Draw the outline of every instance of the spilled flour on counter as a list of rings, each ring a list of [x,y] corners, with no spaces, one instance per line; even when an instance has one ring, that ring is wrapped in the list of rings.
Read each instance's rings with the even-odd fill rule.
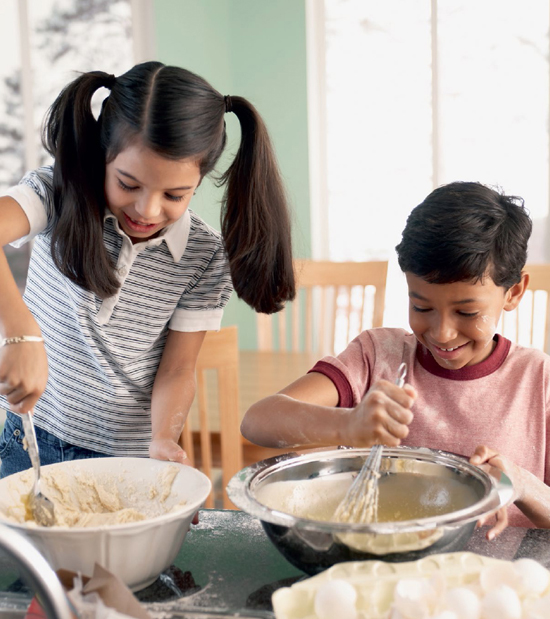
[[[185,502],[169,506],[166,502],[170,496],[173,483],[179,471],[178,466],[170,466],[162,470],[153,482],[138,487],[125,481],[124,473],[95,475],[81,473],[69,474],[63,471],[43,471],[41,478],[41,490],[54,504],[55,526],[68,527],[93,527],[131,523],[145,520],[181,509]],[[0,513],[6,518],[14,522],[34,524],[28,505],[28,494],[32,488],[34,472],[30,469],[14,478],[14,483],[9,489],[13,499],[8,507]]]

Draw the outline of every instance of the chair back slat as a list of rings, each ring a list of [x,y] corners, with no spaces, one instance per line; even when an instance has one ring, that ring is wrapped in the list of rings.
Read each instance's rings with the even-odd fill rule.
[[[242,445],[240,429],[238,378],[238,357],[237,362],[220,369],[218,373],[218,391],[220,395],[220,428],[222,463],[223,504],[225,509],[234,508],[226,492],[227,485],[235,473],[242,469],[243,465]]]
[[[206,369],[203,367],[197,369],[197,394],[200,428],[199,432],[200,438],[201,462],[201,468],[203,473],[212,479],[212,471],[213,467],[209,417],[208,416],[208,400],[207,396]],[[213,493],[210,493],[205,502],[205,507],[214,508],[214,500]]]
[[[292,339],[292,350],[296,351],[300,350],[300,341],[299,343],[300,335],[299,325],[300,321],[300,312],[302,304],[300,299],[292,305],[292,323],[291,327]]]
[[[550,354],[549,328],[550,322],[550,264],[527,264],[524,269],[529,275],[529,283],[524,296],[518,307],[510,312],[503,312],[497,330],[505,337],[518,344],[529,347],[537,348]]]
[[[305,326],[305,346],[306,350],[313,350],[313,324],[311,320],[307,320]],[[313,312],[313,288],[306,288],[306,295],[305,316],[311,316]],[[298,325],[296,325],[296,329],[298,330]]]
[[[243,468],[239,405],[239,359],[237,326],[224,327],[218,332],[207,332],[197,360],[196,368],[197,380],[198,430],[192,427],[193,420],[188,418],[180,438],[180,443],[192,459],[193,465],[202,470],[212,481],[213,469],[220,466],[221,470],[223,490],[223,508],[228,509],[235,509],[228,496],[225,489],[232,476]],[[212,433],[210,420],[216,406],[218,411],[220,429],[216,436]],[[205,503],[206,507],[214,507],[214,498],[212,492]],[[217,380],[211,380],[213,374]]]
[[[180,444],[186,453],[188,459],[191,466],[195,466],[195,460],[193,439],[191,427],[190,423],[186,423],[183,430],[182,435],[180,439]]]
[[[296,300],[278,314],[276,330],[273,326],[273,317],[257,314],[258,350],[288,350],[313,352],[321,355],[338,353],[354,337],[365,328],[383,326],[384,303],[388,265],[387,261],[357,262],[343,262],[295,260],[294,265],[297,284]]]

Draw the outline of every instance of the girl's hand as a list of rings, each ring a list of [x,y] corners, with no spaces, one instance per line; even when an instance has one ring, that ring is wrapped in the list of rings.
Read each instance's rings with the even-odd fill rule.
[[[0,394],[5,395],[9,405],[9,409],[17,413],[24,414],[33,409],[46,387],[48,375],[48,364],[45,349],[42,342],[24,342],[15,344],[7,344],[0,348]]]
[[[521,482],[521,476],[519,472],[519,468],[512,462],[499,454],[494,450],[484,445],[479,445],[475,450],[470,459],[470,463],[478,466],[494,477],[500,479],[500,473],[503,472],[511,479],[515,492],[516,500],[522,497],[524,491]],[[507,508],[502,508],[495,514],[496,520],[495,526],[490,529],[486,536],[488,540],[492,540],[504,530],[508,525],[508,517]],[[480,519],[477,524],[478,528],[492,519],[492,514]]]
[[[150,458],[180,463],[186,465],[191,466],[186,453],[176,442],[170,439],[152,439],[149,449]],[[193,515],[192,524],[199,524],[199,517],[198,512]]]
[[[409,432],[408,426],[414,417],[410,409],[417,397],[416,391],[412,386],[407,384],[402,388],[388,381],[380,380],[372,386],[363,399],[351,413],[344,435],[343,444],[360,447],[381,444],[392,447],[399,445]]]
[[[171,439],[163,438],[153,438],[149,447],[149,454],[151,458],[156,459],[179,463],[185,465],[192,466],[188,458],[186,453],[176,442]]]

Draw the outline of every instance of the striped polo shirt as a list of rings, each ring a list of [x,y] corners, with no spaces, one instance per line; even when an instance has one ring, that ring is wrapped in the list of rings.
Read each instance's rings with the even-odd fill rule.
[[[184,331],[219,330],[223,311],[232,291],[230,273],[220,234],[189,210],[176,222],[164,229],[159,237],[134,244],[121,229],[115,216],[107,211],[104,224],[104,243],[117,268],[121,285],[115,296],[103,300],[73,283],[58,271],[52,259],[50,246],[53,211],[52,167],[44,167],[27,174],[17,186],[6,192],[21,205],[30,222],[30,234],[12,244],[17,247],[34,238],[24,299],[41,328],[48,358],[49,372],[46,390],[35,407],[35,424],[71,444],[107,454],[121,456],[147,456],[151,435],[150,407],[153,384],[169,329]],[[0,407],[9,408],[5,398],[0,395]]]

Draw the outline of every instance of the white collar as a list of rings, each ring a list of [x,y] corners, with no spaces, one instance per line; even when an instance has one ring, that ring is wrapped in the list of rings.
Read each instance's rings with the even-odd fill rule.
[[[139,243],[135,244],[137,250],[139,246],[159,246],[164,240],[175,262],[179,262],[184,254],[187,244],[190,228],[190,217],[189,208],[185,212],[177,221],[163,229],[160,235],[152,239]],[[113,218],[116,231],[122,236],[126,238],[131,242],[127,234],[121,229],[117,218],[107,207],[103,221]]]

